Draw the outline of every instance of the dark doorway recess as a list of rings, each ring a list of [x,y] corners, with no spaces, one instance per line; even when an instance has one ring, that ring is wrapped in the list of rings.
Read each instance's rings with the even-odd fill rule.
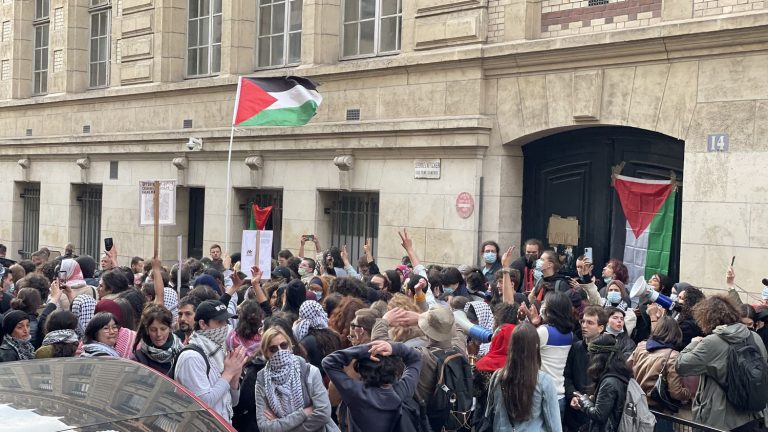
[[[625,161],[622,175],[648,179],[669,179],[672,171],[676,174],[678,181],[682,182],[683,174],[684,142],[659,133],[628,127],[592,127],[554,134],[523,146],[524,170],[522,225],[523,239],[538,238],[546,243],[548,221],[552,214],[577,217],[580,223],[579,244],[573,252],[574,256],[582,255],[584,246],[594,249],[595,272],[598,276],[605,262],[611,258],[622,259],[625,233],[625,219],[618,199],[611,185],[611,167]],[[680,229],[683,188],[679,187],[676,205],[669,276],[676,281],[679,275]],[[565,268],[565,272],[575,272],[575,268]]]
[[[189,188],[188,241],[188,245],[187,256],[199,259],[203,257],[203,241],[204,219],[205,195],[205,188]]]

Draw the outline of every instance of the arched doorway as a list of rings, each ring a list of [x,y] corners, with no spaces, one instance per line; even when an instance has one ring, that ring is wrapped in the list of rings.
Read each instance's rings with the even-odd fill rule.
[[[547,244],[547,229],[550,216],[554,214],[579,219],[579,244],[573,252],[574,257],[580,255],[585,247],[592,247],[596,271],[610,258],[622,258],[625,232],[625,219],[619,202],[611,185],[611,168],[624,161],[623,175],[648,179],[669,179],[672,171],[676,174],[678,181],[682,182],[684,149],[683,141],[655,132],[628,127],[592,127],[559,133],[538,139],[523,146],[524,166],[522,225],[523,238],[540,238]],[[676,281],[679,275],[680,235],[682,192],[680,187],[676,206],[669,274]],[[563,271],[576,273],[572,264]]]

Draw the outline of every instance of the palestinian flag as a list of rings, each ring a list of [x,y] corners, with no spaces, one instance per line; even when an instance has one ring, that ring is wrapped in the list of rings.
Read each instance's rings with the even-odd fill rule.
[[[626,235],[623,261],[629,272],[629,281],[635,281],[640,275],[648,279],[656,272],[668,274],[671,250],[676,194],[676,186],[669,180],[648,180],[616,175],[614,184],[626,219]]]
[[[269,206],[262,208],[258,205],[252,202],[250,209],[249,216],[249,230],[265,230],[266,225],[271,212],[273,207]]]
[[[253,78],[241,77],[238,89],[233,126],[299,126],[307,124],[315,114],[322,100],[321,96],[316,90],[316,85],[309,79],[298,77],[266,78]]]

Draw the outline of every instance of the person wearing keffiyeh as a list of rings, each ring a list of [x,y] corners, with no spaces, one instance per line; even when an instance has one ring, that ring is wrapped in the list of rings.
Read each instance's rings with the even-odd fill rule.
[[[319,369],[324,380],[327,382],[327,377],[322,366],[322,359],[329,354],[342,348],[341,336],[335,331],[328,327],[328,317],[325,311],[321,305],[315,301],[307,300],[301,306],[299,310],[299,318],[294,324],[292,329],[296,339],[306,352],[306,358],[308,362]]]
[[[71,311],[57,310],[51,314],[46,322],[46,334],[42,341],[42,345],[35,353],[35,358],[51,358],[70,357],[75,356],[81,339],[75,330],[78,324],[77,318]]]
[[[14,310],[7,313],[4,317],[2,323],[2,344],[0,344],[0,362],[3,362],[34,359],[34,349],[30,341],[31,337],[29,323],[29,317],[24,311]]]
[[[482,301],[473,301],[468,303],[464,307],[464,311],[471,318],[472,312],[474,312],[474,316],[476,319],[478,325],[487,329],[493,331],[495,326],[495,320],[489,305]],[[481,344],[479,348],[478,357],[482,357],[488,353],[491,344],[490,342]]]
[[[83,347],[83,351],[80,357],[121,357],[115,348],[120,327],[114,315],[108,312],[98,312],[88,324],[85,330],[85,338]]]
[[[294,325],[293,329],[296,339],[300,342],[307,334],[310,329],[324,329],[328,327],[328,317],[326,312],[318,302],[314,301],[306,301],[301,306],[299,310],[299,318]]]
[[[310,431],[340,431],[332,419],[330,401],[319,370],[315,367],[306,363],[304,359],[293,354],[290,338],[280,327],[272,327],[264,333],[261,346],[262,353],[267,362],[265,368],[258,372],[255,390],[255,408],[258,427],[260,431],[269,432]]]

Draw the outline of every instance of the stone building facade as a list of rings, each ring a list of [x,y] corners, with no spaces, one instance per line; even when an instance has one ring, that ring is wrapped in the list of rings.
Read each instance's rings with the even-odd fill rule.
[[[535,146],[539,139],[574,130],[618,126],[664,135],[684,142],[679,278],[709,289],[721,287],[726,266],[735,255],[739,285],[756,293],[768,253],[768,192],[764,175],[768,157],[768,9],[763,1],[749,0],[292,0],[0,0],[0,164],[1,242],[8,245],[11,258],[43,246],[60,249],[71,240],[82,253],[97,249],[101,238],[114,237],[123,256],[152,254],[152,229],[138,226],[139,180],[177,179],[177,225],[161,227],[161,256],[171,261],[176,255],[176,235],[183,235],[185,253],[217,243],[239,250],[241,228],[246,226],[248,202],[278,202],[279,246],[297,250],[300,234],[314,233],[326,244],[359,241],[364,236],[374,236],[376,258],[387,267],[403,256],[396,230],[407,227],[424,262],[443,264],[477,263],[479,243],[493,238],[503,245],[520,245],[524,232],[524,146]],[[311,124],[298,128],[261,127],[235,130],[232,157],[231,221],[225,221],[227,156],[237,81],[239,76],[307,76],[321,84],[322,104]],[[417,164],[440,159],[439,179],[414,178]],[[459,215],[457,197],[464,191],[473,198],[472,214]],[[710,152],[708,139],[726,134],[729,145]],[[201,151],[186,151],[191,137],[202,139]],[[225,222],[233,227],[230,239],[225,239]],[[38,216],[37,229],[27,220]]]

